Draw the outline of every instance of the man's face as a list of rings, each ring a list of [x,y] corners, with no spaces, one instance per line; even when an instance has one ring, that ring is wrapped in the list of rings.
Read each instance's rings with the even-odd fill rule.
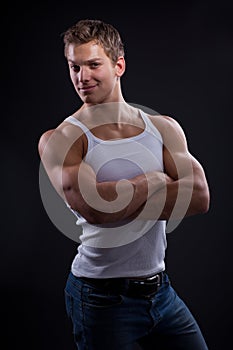
[[[118,66],[113,64],[109,57],[105,53],[103,47],[92,41],[88,43],[80,45],[70,44],[67,51],[67,58],[69,66],[71,80],[78,94],[83,102],[88,105],[114,101],[117,97],[117,91],[116,87],[117,83],[117,78]]]

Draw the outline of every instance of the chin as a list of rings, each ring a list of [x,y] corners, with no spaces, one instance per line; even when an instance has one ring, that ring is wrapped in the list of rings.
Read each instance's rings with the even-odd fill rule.
[[[100,99],[89,96],[85,96],[82,100],[84,103],[89,104],[97,104],[101,103],[102,100]]]

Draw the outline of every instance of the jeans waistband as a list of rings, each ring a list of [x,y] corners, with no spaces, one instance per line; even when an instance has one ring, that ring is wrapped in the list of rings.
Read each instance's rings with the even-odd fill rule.
[[[112,293],[119,293],[124,295],[137,297],[146,296],[146,297],[156,293],[161,285],[163,281],[163,277],[165,273],[164,271],[156,274],[152,276],[147,277],[143,277],[137,278],[138,277],[122,278],[115,278],[99,279],[83,277],[79,277],[82,281],[88,284],[92,287],[104,291]]]

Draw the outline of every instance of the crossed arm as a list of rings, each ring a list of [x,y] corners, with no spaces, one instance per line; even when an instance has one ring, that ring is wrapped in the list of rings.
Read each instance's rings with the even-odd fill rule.
[[[169,117],[156,118],[156,126],[162,135],[164,143],[163,155],[164,165],[164,172],[155,171],[137,176],[128,180],[101,182],[96,182],[96,176],[92,168],[83,161],[83,155],[84,135],[78,127],[63,122],[57,129],[49,131],[42,135],[39,142],[39,151],[42,162],[53,186],[64,200],[75,210],[81,214],[91,224],[101,224],[129,219],[137,217],[142,220],[151,219],[168,220],[171,216],[178,218],[206,212],[209,206],[209,192],[205,174],[201,165],[189,152],[184,134],[178,123]]]

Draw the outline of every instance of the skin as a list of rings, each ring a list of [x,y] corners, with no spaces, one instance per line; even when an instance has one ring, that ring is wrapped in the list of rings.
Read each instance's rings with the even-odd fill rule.
[[[80,128],[64,121],[55,129],[46,131],[41,137],[38,144],[39,152],[42,162],[54,187],[60,195],[73,209],[77,211],[90,223],[94,224],[117,223],[122,220],[137,218],[144,220],[151,219],[167,220],[172,217],[178,219],[183,217],[207,212],[209,207],[209,189],[202,165],[189,153],[185,136],[181,127],[172,117],[155,115],[149,117],[161,134],[164,144],[163,150],[164,172],[155,171],[140,175],[134,178],[117,182],[110,181],[98,183],[93,169],[83,160],[87,151],[87,139]],[[117,62],[113,63],[101,46],[92,41],[86,44],[76,46],[72,44],[68,47],[67,56],[71,80],[76,91],[83,103],[80,109],[73,116],[84,123],[92,132],[95,136],[103,140],[131,137],[143,132],[144,124],[137,109],[127,104],[123,97],[121,89],[121,78],[125,71],[125,62],[124,57],[119,57]],[[98,115],[98,107],[103,108]],[[111,113],[107,113],[109,108],[111,109]]]
[[[111,102],[119,102],[124,101],[121,91],[119,81],[118,79],[122,76],[125,70],[125,62],[123,57],[119,57],[117,63],[113,66],[112,62],[106,55],[103,48],[93,42],[92,42],[78,46],[70,44],[67,51],[67,59],[70,70],[70,77],[76,91],[83,102],[85,107],[97,104]]]

